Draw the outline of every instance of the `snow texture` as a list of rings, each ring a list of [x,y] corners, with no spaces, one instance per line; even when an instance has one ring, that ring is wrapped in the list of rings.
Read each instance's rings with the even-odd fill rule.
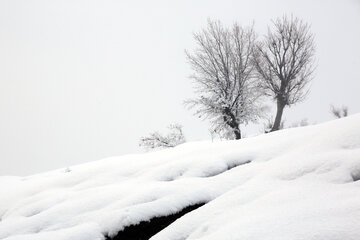
[[[104,239],[104,235],[114,236],[125,227],[154,217],[172,214],[190,205],[203,202],[209,202],[203,206],[185,215],[150,239],[155,240],[205,239],[214,240],[240,239],[253,240],[360,240],[360,114],[322,124],[304,127],[294,128],[236,141],[186,143],[174,148],[150,153],[111,158],[27,177],[16,177],[8,176],[0,177],[0,239],[13,240],[40,240],[44,239],[63,240],[77,239],[95,240]]]

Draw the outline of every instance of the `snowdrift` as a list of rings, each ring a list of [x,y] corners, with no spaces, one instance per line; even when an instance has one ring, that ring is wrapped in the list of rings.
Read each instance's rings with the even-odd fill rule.
[[[153,240],[173,240],[196,239],[225,240],[229,239],[264,240],[360,240],[360,113],[349,117],[313,126],[294,128],[237,141],[209,142],[197,142],[184,144],[172,149],[144,154],[115,157],[36,175],[25,177],[0,177],[0,239],[13,240],[49,239],[56,240],[97,240],[115,236],[126,227],[158,217],[174,214],[189,206],[204,203],[206,204],[181,217],[151,238]]]

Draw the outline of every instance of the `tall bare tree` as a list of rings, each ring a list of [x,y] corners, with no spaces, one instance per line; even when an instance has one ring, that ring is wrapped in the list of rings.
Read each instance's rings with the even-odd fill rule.
[[[240,139],[241,135],[240,124],[245,124],[256,119],[259,114],[257,103],[259,96],[254,85],[253,76],[253,66],[251,63],[251,58],[256,38],[253,28],[243,28],[236,24],[229,28],[224,27],[220,22],[208,20],[207,28],[193,35],[198,47],[192,53],[186,52],[190,64],[193,70],[192,78],[196,85],[197,98],[186,101],[190,108],[194,107],[198,110],[194,113],[200,117],[208,118],[212,124],[212,130],[223,137],[233,139]]]
[[[310,26],[294,16],[289,17],[285,16],[283,18],[279,18],[273,22],[273,28],[269,28],[264,40],[258,44],[254,53],[253,63],[256,68],[260,86],[265,93],[273,97],[277,104],[277,110],[275,119],[271,131],[275,131],[279,129],[284,108],[292,105],[302,100],[306,97],[308,91],[306,88],[311,79],[314,68],[314,56],[315,50],[314,41],[314,37],[310,30]]]

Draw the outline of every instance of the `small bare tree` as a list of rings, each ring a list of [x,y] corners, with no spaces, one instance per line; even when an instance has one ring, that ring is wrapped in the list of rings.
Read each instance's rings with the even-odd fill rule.
[[[256,68],[260,86],[268,96],[272,96],[277,103],[277,110],[275,119],[271,131],[275,131],[279,129],[283,112],[285,106],[290,106],[302,100],[306,97],[308,91],[306,89],[308,82],[311,80],[314,69],[314,56],[315,50],[313,34],[310,31],[310,26],[297,18],[285,16],[273,21],[274,27],[269,29],[264,41],[259,43],[254,54],[253,62]]]
[[[248,28],[242,28],[238,24],[234,24],[231,28],[224,28],[220,22],[209,20],[207,28],[199,32],[194,34],[197,47],[192,53],[186,52],[187,57],[193,70],[192,78],[196,85],[197,98],[189,100],[185,102],[190,108],[197,108],[195,115],[209,119],[212,124],[212,131],[228,139],[240,139],[241,135],[240,124],[246,124],[257,119],[260,112],[258,106],[259,95],[254,85],[253,76],[253,65],[250,63],[256,37],[252,27]]]
[[[183,134],[182,127],[180,124],[172,124],[168,126],[170,133],[166,135],[163,135],[158,132],[154,132],[150,134],[150,135],[146,137],[142,137],[140,140],[139,146],[147,149],[164,148],[169,148],[174,147],[185,142],[185,138]]]
[[[337,118],[342,118],[348,116],[348,107],[344,106],[343,106],[340,108],[334,107],[336,106],[331,105],[331,113]]]

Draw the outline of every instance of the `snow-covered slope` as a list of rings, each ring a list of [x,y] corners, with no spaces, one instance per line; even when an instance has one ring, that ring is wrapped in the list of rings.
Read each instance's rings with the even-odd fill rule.
[[[360,240],[360,171],[360,113],[349,117],[313,126],[289,129],[242,140],[212,143],[208,142],[187,143],[172,149],[144,154],[115,157],[72,167],[27,177],[0,177],[0,239],[14,240],[45,239],[84,239],[88,240],[103,239],[104,234],[113,236],[125,227],[154,217],[172,214],[190,205],[207,202],[207,204],[187,214],[154,236],[153,240],[207,239],[218,240],[235,239],[258,240]]]

